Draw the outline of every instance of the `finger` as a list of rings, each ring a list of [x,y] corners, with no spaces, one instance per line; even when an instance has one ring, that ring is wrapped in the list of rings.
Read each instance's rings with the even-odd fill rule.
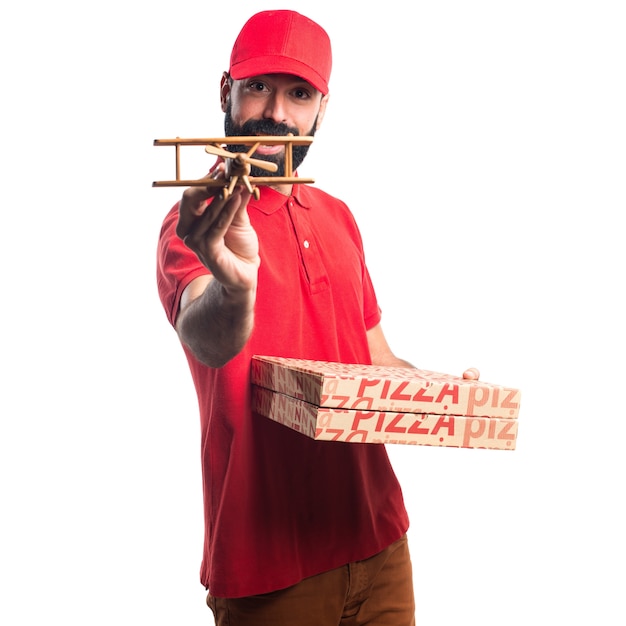
[[[193,249],[197,247],[209,247],[215,242],[224,238],[237,212],[240,208],[242,203],[242,195],[239,190],[235,190],[226,200],[221,194],[208,204],[202,214],[192,223],[188,232],[183,239],[187,245]]]
[[[192,229],[195,221],[206,212],[207,202],[210,198],[215,196],[221,191],[220,188],[194,187],[190,187],[184,191],[179,206],[179,213],[176,231],[177,235],[182,239],[186,237]]]
[[[211,167],[207,176],[213,179],[224,179],[224,183],[226,184],[226,178],[225,174],[226,170],[226,162],[222,159],[218,159]]]
[[[469,368],[463,372],[463,377],[464,379],[473,380],[478,380],[480,376],[480,374],[479,369],[471,367],[473,368]]]
[[[225,167],[225,162],[223,158],[222,157],[218,157],[216,161],[213,165],[210,170],[210,173],[213,173],[218,167],[220,171],[224,171]]]

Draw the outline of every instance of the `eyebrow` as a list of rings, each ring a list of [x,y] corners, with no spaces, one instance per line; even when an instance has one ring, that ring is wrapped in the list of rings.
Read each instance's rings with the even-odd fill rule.
[[[312,90],[317,91],[315,87],[303,78],[293,74],[285,73],[278,73],[271,73],[255,75],[241,80],[257,80],[270,79],[275,76],[284,76],[291,77],[292,80],[290,81],[292,85],[297,85],[306,86]]]

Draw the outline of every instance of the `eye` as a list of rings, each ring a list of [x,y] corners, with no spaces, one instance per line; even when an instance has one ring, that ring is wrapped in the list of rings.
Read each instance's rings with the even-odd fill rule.
[[[294,89],[293,94],[296,99],[307,99],[311,97],[311,96],[310,92],[306,89],[302,88],[298,88]]]
[[[263,92],[267,89],[266,85],[262,81],[254,80],[256,81],[252,81],[248,84],[248,88],[253,91],[259,92]]]

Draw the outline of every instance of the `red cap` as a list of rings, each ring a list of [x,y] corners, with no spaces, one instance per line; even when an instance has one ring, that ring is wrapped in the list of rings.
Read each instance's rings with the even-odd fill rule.
[[[330,40],[326,32],[315,22],[297,12],[284,10],[258,12],[246,22],[237,38],[232,51],[229,72],[232,78],[241,79],[263,74],[284,73],[301,77],[322,93],[327,95],[332,63],[332,57]]]

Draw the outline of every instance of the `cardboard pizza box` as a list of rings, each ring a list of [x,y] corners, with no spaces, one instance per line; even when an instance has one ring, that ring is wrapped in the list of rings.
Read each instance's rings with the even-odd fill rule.
[[[479,448],[503,450],[514,450],[516,446],[518,420],[509,418],[471,417],[446,414],[389,412],[376,410],[339,409],[319,406],[297,398],[252,384],[252,405],[254,411],[315,440],[378,444],[399,444],[467,448]]]
[[[519,413],[521,393],[516,389],[426,370],[400,367],[385,367],[256,355],[252,358],[251,371],[251,382],[256,385],[321,407],[362,411],[380,411],[394,413],[417,413],[510,419],[516,419]]]

